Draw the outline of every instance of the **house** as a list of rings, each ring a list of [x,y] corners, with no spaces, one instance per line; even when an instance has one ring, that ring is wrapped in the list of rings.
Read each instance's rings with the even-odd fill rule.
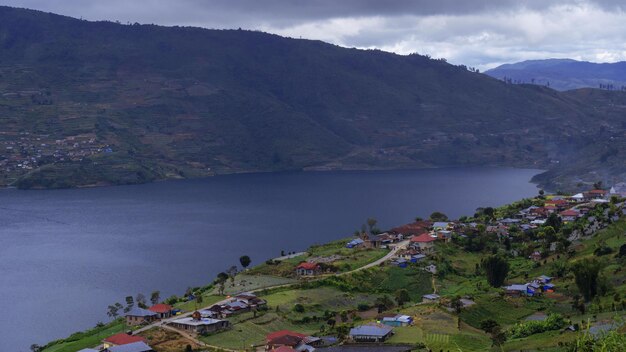
[[[124,333],[119,333],[114,335],[113,335],[102,340],[103,346],[105,349],[110,347],[124,345],[133,343],[138,342],[146,342],[145,338],[138,336],[134,336],[130,334]]]
[[[347,344],[330,347],[316,349],[316,351],[321,352],[407,352],[414,351],[414,346],[384,345],[375,345],[371,346],[363,345],[352,345]]]
[[[152,306],[147,309],[157,314],[159,319],[163,319],[171,317],[173,308],[172,306],[165,304],[156,304]]]
[[[608,193],[609,192],[605,190],[601,190],[595,189],[588,192],[584,192],[583,195],[586,200],[599,199],[603,199],[607,197]]]
[[[430,264],[426,266],[423,269],[428,272],[432,274],[436,274],[437,272],[437,266],[434,264]]]
[[[427,303],[431,303],[438,302],[441,297],[437,294],[433,293],[434,294],[427,294],[422,296],[422,298],[423,302]]]
[[[432,237],[429,233],[423,233],[422,235],[416,236],[411,237],[410,242],[411,246],[418,249],[424,253],[430,253],[434,251],[434,243],[437,239],[436,237]]]
[[[123,316],[125,316],[127,325],[137,325],[150,323],[154,321],[158,318],[158,314],[149,310],[137,307],[134,307]]]
[[[537,280],[540,282],[546,284],[546,283],[550,283],[552,279],[551,277],[544,275],[542,275],[537,278]]]
[[[235,297],[236,300],[243,302],[250,306],[252,308],[261,307],[259,306],[264,306],[268,303],[266,301],[262,299],[251,293],[243,293],[236,296]]]
[[[404,315],[394,315],[392,316],[387,316],[382,318],[381,322],[385,325],[395,327],[408,326],[412,324],[413,320],[410,316]]]
[[[367,248],[379,248],[382,244],[381,240],[377,235],[368,233],[367,232],[363,232],[360,237],[363,241],[363,245]]]
[[[515,284],[504,287],[506,295],[513,297],[519,297],[527,295],[528,291],[528,285],[526,284]]]
[[[401,268],[406,268],[408,265],[408,261],[404,259],[400,258],[397,258],[391,262],[392,264],[397,266]]]
[[[136,343],[124,344],[126,345],[113,346],[103,350],[102,352],[154,352],[154,350],[148,345],[144,342],[134,342]]]
[[[580,212],[576,210],[572,209],[568,209],[559,213],[560,218],[565,222],[572,222],[576,220],[580,215]]]
[[[304,262],[299,264],[296,268],[296,274],[299,276],[313,276],[318,274],[321,272],[321,268],[319,264],[317,263]]]
[[[280,351],[280,348],[290,348],[299,351],[305,351],[314,350],[318,346],[322,345],[323,341],[319,338],[314,336],[310,336],[288,330],[282,330],[271,333],[266,336],[266,342],[265,351]]]
[[[433,230],[437,231],[442,230],[448,230],[451,225],[451,223],[449,222],[434,222],[432,226]]]
[[[432,223],[428,221],[418,221],[398,227],[394,228],[389,231],[391,233],[402,234],[406,238],[412,236],[419,235],[423,233],[428,231],[431,227]]]
[[[351,329],[349,333],[349,338],[354,342],[383,342],[393,335],[393,329],[392,327],[380,324],[370,324],[368,325],[362,325]]]
[[[535,261],[540,261],[542,258],[542,256],[540,252],[538,251],[534,251],[529,257],[529,259],[531,259]]]
[[[356,248],[363,245],[364,243],[364,242],[361,238],[357,238],[347,243],[346,247],[349,248]]]
[[[226,329],[230,326],[229,322],[225,320],[214,319],[208,318],[202,318],[201,313],[195,311],[191,317],[182,318],[173,321],[167,324],[177,329],[187,332],[198,334],[204,334],[218,331]]]

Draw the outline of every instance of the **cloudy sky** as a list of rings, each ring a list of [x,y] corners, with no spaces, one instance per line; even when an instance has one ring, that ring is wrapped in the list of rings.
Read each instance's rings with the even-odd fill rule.
[[[610,62],[626,60],[626,1],[620,0],[297,0],[0,0],[0,4],[37,9],[92,20],[111,20],[168,25],[186,25],[210,28],[232,28],[257,29],[286,36],[318,39],[348,47],[377,48],[402,54],[416,52],[438,58],[445,57],[451,62],[486,69],[505,63],[531,59],[554,58],[570,58],[599,62]]]

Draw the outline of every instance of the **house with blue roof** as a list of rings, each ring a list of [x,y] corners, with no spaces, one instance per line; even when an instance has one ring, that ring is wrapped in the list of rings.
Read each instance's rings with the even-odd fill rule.
[[[370,343],[383,342],[393,335],[393,329],[392,327],[380,324],[371,324],[367,325],[363,325],[355,327],[350,330],[349,337],[352,341],[357,342],[365,342]]]
[[[140,307],[135,307],[130,310],[124,314],[126,321],[127,325],[138,325],[146,323],[150,323],[158,319],[158,314],[147,309],[139,308]]]

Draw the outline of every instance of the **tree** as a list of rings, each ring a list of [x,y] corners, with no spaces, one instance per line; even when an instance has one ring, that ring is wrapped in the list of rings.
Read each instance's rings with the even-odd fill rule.
[[[456,296],[456,297],[452,299],[450,303],[451,307],[457,314],[461,313],[461,312],[463,305],[462,301],[460,296]]]
[[[490,319],[485,319],[487,320],[482,320],[480,323],[480,328],[487,333],[491,333],[494,329],[494,328],[499,327],[499,325],[496,320]]]
[[[396,291],[395,296],[395,297],[397,304],[401,306],[407,302],[411,301],[410,300],[410,298],[409,293],[407,289],[400,289]]]
[[[222,272],[217,275],[216,283],[217,282],[220,295],[223,295],[224,293],[225,284],[229,277],[228,273]]]
[[[132,296],[128,296],[125,298],[126,306],[124,309],[124,312],[128,312],[129,311],[133,308],[134,304],[134,300]]]
[[[393,307],[393,302],[389,297],[385,295],[376,299],[375,304],[378,308],[378,312],[381,313],[386,310],[392,307]]]
[[[327,319],[326,323],[332,328],[334,328],[336,323],[336,320],[334,318],[331,318]]]
[[[244,269],[248,267],[251,263],[251,259],[249,256],[245,255],[243,257],[242,255],[239,259],[241,265]]]
[[[433,221],[448,221],[448,216],[443,213],[438,211],[434,211],[430,216],[430,220]]]
[[[297,302],[294,306],[293,310],[298,313],[303,313],[305,312],[305,308],[302,304],[298,303]]]
[[[137,295],[135,300],[139,308],[147,308],[146,301],[146,296],[141,293],[137,294]]]
[[[43,347],[37,344],[33,344],[30,346],[30,350],[33,352],[40,352],[43,348]]]
[[[560,230],[562,223],[561,218],[555,213],[551,213],[546,220],[545,225],[547,227],[549,226],[553,228],[553,230],[557,232]]]
[[[485,273],[488,283],[493,287],[501,287],[504,283],[508,274],[509,269],[509,265],[506,259],[498,255],[491,255],[481,261],[481,266]]]
[[[574,264],[571,269],[574,274],[576,285],[583,296],[586,302],[591,301],[598,293],[598,279],[601,268],[601,264],[595,259],[586,258]]]
[[[375,227],[377,223],[377,220],[373,218],[368,218],[367,221],[366,221],[369,228],[369,230],[370,234],[374,234]]]
[[[119,310],[123,308],[123,306],[118,302],[114,304],[108,306],[107,313],[108,316],[114,319],[119,315]]]
[[[151,293],[150,302],[151,300],[152,305],[159,303],[160,299],[160,291],[156,290]]]

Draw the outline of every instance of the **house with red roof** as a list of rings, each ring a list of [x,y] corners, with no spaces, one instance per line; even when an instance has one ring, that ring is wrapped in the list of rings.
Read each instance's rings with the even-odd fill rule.
[[[424,253],[429,253],[434,251],[434,244],[437,238],[432,236],[428,233],[423,233],[419,235],[411,237],[410,241],[411,247],[415,248],[419,250]]]
[[[125,345],[138,342],[147,342],[144,338],[139,336],[135,336],[125,333],[119,333],[114,335],[113,335],[102,340],[104,349],[108,349],[109,347]]]
[[[576,210],[572,209],[568,209],[559,213],[559,215],[564,222],[572,222],[576,220],[580,215],[580,212]]]
[[[322,271],[321,270],[320,264],[316,263],[304,262],[299,264],[296,268],[296,274],[299,276],[313,276],[318,274]]]
[[[271,333],[266,336],[266,342],[265,351],[281,351],[304,350],[308,350],[308,348],[302,348],[310,346],[316,347],[321,344],[322,340],[316,337],[303,334],[287,330],[282,330]]]
[[[163,319],[168,318],[172,316],[172,310],[173,310],[172,306],[165,304],[156,304],[152,306],[147,309],[151,311],[158,314],[158,319]]]

